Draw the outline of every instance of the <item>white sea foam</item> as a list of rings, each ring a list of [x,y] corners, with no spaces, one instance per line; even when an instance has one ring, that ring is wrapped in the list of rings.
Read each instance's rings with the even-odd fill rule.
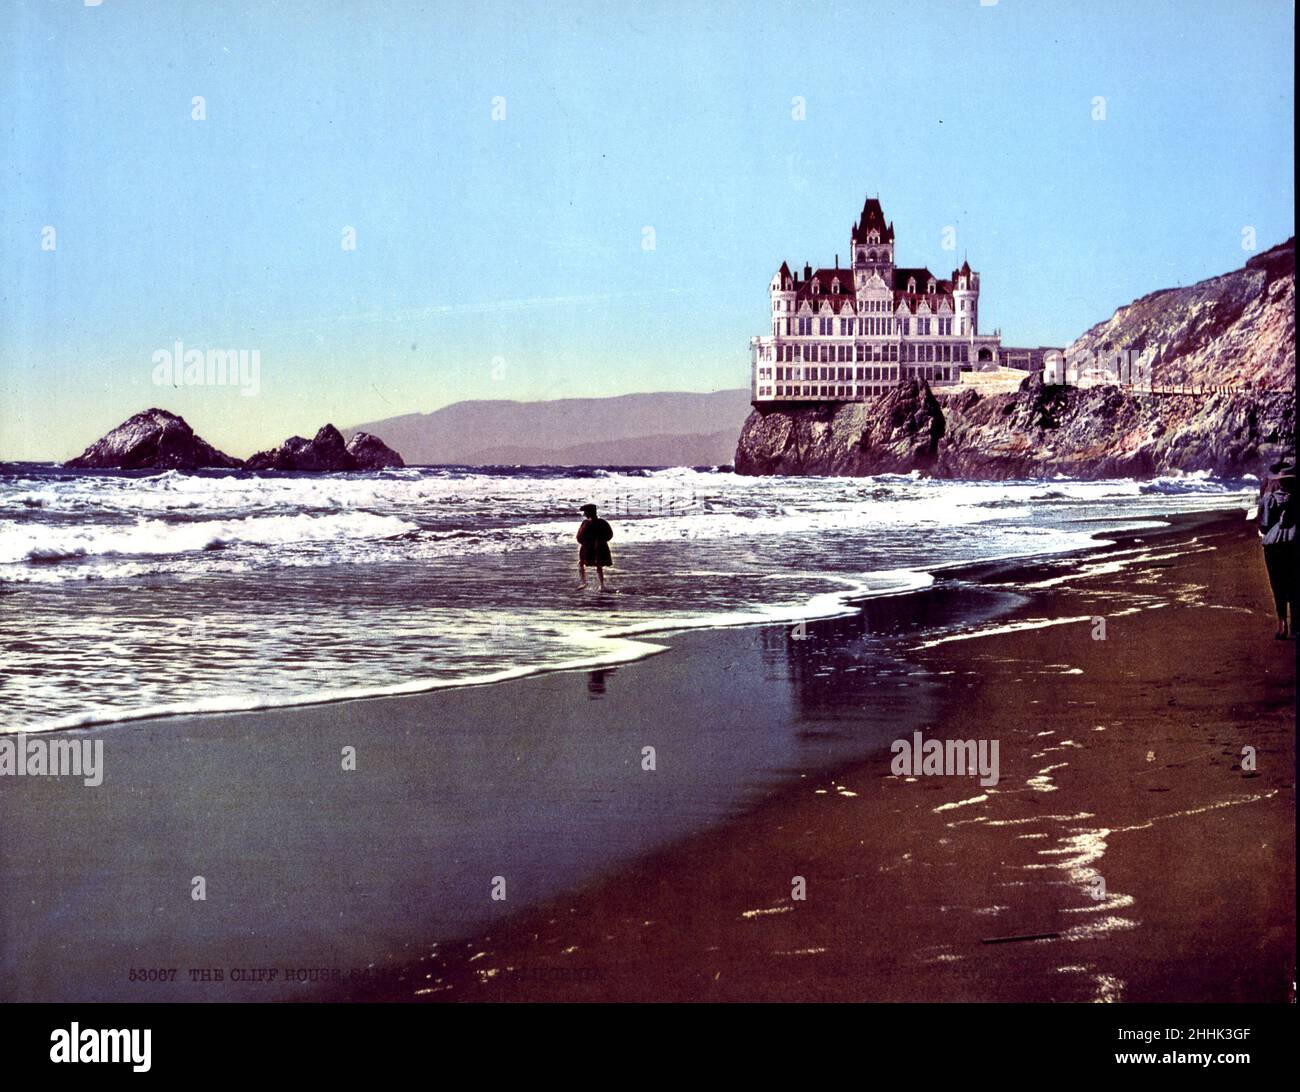
[[[544,671],[625,662],[660,650],[646,636],[699,628],[795,623],[852,614],[859,600],[916,593],[971,561],[1056,554],[1099,546],[1099,532],[1159,522],[1168,513],[1221,507],[1232,489],[1205,479],[1158,482],[945,482],[910,474],[865,478],[748,478],[689,470],[491,472],[458,468],[410,468],[369,474],[256,476],[240,473],[118,475],[0,466],[0,580],[11,595],[13,640],[3,648],[9,680],[7,729],[64,726],[170,713],[261,708],[479,684]],[[615,525],[615,596],[576,595],[572,589],[577,505],[596,502]],[[74,597],[50,597],[38,586],[82,582]],[[207,636],[193,637],[196,620],[209,625]]]
[[[76,714],[27,725],[7,725],[0,721],[0,734],[30,734],[165,717],[277,709],[434,692],[438,690],[487,685],[542,674],[580,670],[586,671],[629,663],[668,651],[666,646],[630,641],[609,641],[603,650],[571,660],[551,664],[514,667],[472,676],[435,680],[422,679],[382,686],[364,686],[341,688],[323,688],[302,694],[285,696],[257,695],[223,695],[168,704],[145,706],[126,710],[116,707],[93,707]]]
[[[18,526],[9,521],[0,525],[0,565],[21,562],[47,562],[90,557],[133,557],[164,556],[205,551],[236,545],[287,545],[345,539],[370,540],[390,537],[419,529],[416,525],[392,517],[355,512],[321,516],[303,515],[247,517],[236,519],[171,523],[159,520],[141,520],[130,526],[95,525],[83,526],[50,525]]]

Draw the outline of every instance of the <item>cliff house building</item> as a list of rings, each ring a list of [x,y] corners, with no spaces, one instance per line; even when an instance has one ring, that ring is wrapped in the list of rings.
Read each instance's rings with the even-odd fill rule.
[[[751,338],[752,398],[755,404],[864,400],[876,396],[906,378],[922,378],[935,387],[959,383],[962,369],[997,370],[1001,357],[1000,332],[981,334],[979,323],[980,275],[965,261],[946,279],[938,278],[925,267],[895,266],[895,235],[892,222],[886,222],[879,199],[868,197],[851,233],[851,266],[816,269],[805,264],[801,277],[783,263],[770,283],[771,333]]]

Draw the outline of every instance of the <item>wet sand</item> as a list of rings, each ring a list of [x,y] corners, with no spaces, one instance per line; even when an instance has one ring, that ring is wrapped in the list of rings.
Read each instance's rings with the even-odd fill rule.
[[[1146,534],[1073,564],[990,568],[980,579],[1022,596],[1019,607],[993,624],[1010,631],[912,649],[909,655],[940,688],[925,710],[925,735],[1000,741],[1000,783],[991,790],[958,776],[895,777],[888,748],[829,773],[805,773],[795,786],[725,824],[678,843],[579,891],[510,917],[468,941],[445,945],[378,989],[345,991],[352,998],[393,1000],[735,1000],[1285,1002],[1295,960],[1295,643],[1273,641],[1270,599],[1254,532],[1237,515],[1164,535]],[[808,626],[810,656],[822,645],[829,678],[847,682],[856,643],[842,621]],[[682,693],[667,703],[652,681],[663,657],[624,672],[639,679],[649,718],[669,716],[684,702],[713,701],[724,719],[728,694]],[[860,700],[861,690],[828,684],[814,689],[824,719],[850,724],[863,715],[850,701],[835,709],[837,690]],[[803,877],[806,898],[794,898],[794,877]]]
[[[927,592],[865,601],[859,616],[790,625],[699,631],[654,638],[667,652],[615,669],[556,673],[487,686],[300,708],[131,722],[71,734],[104,743],[105,783],[95,789],[57,778],[6,778],[0,789],[0,996],[5,1000],[1236,1000],[1284,1000],[1294,961],[1294,644],[1273,642],[1266,578],[1252,531],[1238,514],[1193,519],[1085,554],[948,572]],[[963,777],[890,775],[890,743],[913,734],[1000,741],[1000,784],[988,790]],[[1242,746],[1256,747],[1256,771],[1241,769]],[[357,770],[341,769],[342,748],[357,748]],[[207,899],[191,899],[193,877],[202,875]],[[1093,640],[1094,617],[1106,618],[1106,640]],[[656,770],[642,769],[644,747],[655,747]],[[791,898],[794,877],[803,877],[807,898]]]

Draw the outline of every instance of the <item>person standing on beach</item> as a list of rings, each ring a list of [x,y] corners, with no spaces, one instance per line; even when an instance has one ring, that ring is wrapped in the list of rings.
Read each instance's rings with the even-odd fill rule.
[[[1274,599],[1278,622],[1276,640],[1294,638],[1297,619],[1297,553],[1300,549],[1297,539],[1297,508],[1295,464],[1293,460],[1284,460],[1270,468],[1274,473],[1262,487],[1258,518],[1258,530],[1262,541],[1265,563]],[[1288,604],[1290,608],[1290,627],[1288,631]]]
[[[577,532],[576,539],[580,545],[578,566],[580,578],[579,588],[585,588],[587,583],[586,565],[595,565],[601,590],[605,590],[603,571],[604,567],[612,567],[612,558],[608,543],[613,537],[613,531],[609,523],[597,517],[597,507],[593,504],[586,504],[580,509],[585,517]]]

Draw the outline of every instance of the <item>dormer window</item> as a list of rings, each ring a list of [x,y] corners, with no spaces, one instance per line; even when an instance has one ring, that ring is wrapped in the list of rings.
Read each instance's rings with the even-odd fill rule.
[[[869,242],[874,244],[879,242],[879,236],[877,232],[873,230],[869,235],[868,240]]]
[[[932,278],[928,283],[928,289],[927,287],[928,294],[934,294],[936,287],[935,281]]]
[[[811,292],[814,294],[818,294],[819,290],[819,282],[813,280],[811,287]]]
[[[907,290],[909,294],[915,294],[916,290],[916,282],[914,278],[909,278],[907,285]]]
[[[832,284],[832,294],[839,294],[840,290],[840,282],[837,277]]]

